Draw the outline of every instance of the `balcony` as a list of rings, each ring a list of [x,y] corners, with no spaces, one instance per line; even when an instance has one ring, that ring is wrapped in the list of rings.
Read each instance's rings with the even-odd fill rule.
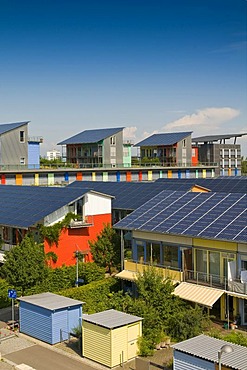
[[[73,229],[78,228],[90,227],[93,226],[93,217],[91,214],[90,216],[86,216],[82,219],[71,220],[70,225],[69,223],[69,228]]]
[[[124,260],[124,269],[128,271],[136,273],[140,273],[142,274],[145,269],[151,266],[158,272],[162,272],[164,279],[169,278],[174,281],[179,282],[183,281],[183,272],[182,272],[178,269],[167,267],[155,265],[153,265],[146,263],[141,263],[128,260]]]
[[[184,272],[184,281],[201,285],[227,290],[227,281],[226,277],[218,275],[210,274],[209,274],[202,272],[188,270]]]

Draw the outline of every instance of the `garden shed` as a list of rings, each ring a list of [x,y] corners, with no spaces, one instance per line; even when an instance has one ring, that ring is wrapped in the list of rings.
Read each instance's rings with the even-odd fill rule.
[[[20,302],[19,312],[20,324],[20,332],[28,335],[50,344],[54,344],[65,340],[69,338],[69,334],[73,328],[81,325],[82,307],[83,302],[55,294],[48,292],[39,294],[17,298]]]
[[[210,370],[214,370],[219,368],[219,351],[221,354],[221,366],[222,370],[247,370],[247,348],[239,345],[228,342],[202,334],[179,343],[172,345],[173,349],[173,370],[183,370],[187,369],[192,370],[197,370],[201,369]],[[224,347],[230,347],[232,351],[224,351]]]
[[[82,355],[85,357],[111,368],[127,361],[137,356],[137,340],[142,334],[142,318],[132,315],[111,309],[101,312],[89,315],[85,314],[83,316],[83,321],[82,325],[83,337]]]

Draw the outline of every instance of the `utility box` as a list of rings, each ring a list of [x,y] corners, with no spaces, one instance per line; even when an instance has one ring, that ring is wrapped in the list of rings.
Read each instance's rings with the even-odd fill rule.
[[[83,302],[48,292],[29,296],[17,298],[20,302],[19,312],[20,324],[20,332],[31,336],[47,343],[54,344],[69,339],[69,334],[73,328],[81,325],[82,307]]]
[[[127,361],[136,357],[138,349],[137,344],[137,340],[142,334],[142,318],[118,311],[112,309],[94,314],[89,315],[85,314],[83,316],[82,333],[83,331],[83,340],[82,355],[85,357],[111,368],[119,365]]]

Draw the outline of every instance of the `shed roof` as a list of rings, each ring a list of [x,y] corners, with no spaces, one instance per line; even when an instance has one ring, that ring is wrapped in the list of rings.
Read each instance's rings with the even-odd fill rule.
[[[142,318],[137,316],[132,315],[112,309],[90,315],[84,314],[83,315],[83,320],[90,323],[107,328],[108,329],[113,329],[130,324],[137,322],[142,320]]]
[[[24,121],[22,122],[8,123],[4,124],[0,124],[0,135],[15,129],[24,125],[28,124],[31,121]]]
[[[147,138],[142,141],[138,142],[135,146],[160,146],[173,145],[187,137],[193,133],[191,132],[176,132],[172,133],[166,133],[154,134]]]
[[[73,306],[82,305],[84,302],[59,295],[53,293],[47,292],[45,293],[37,294],[18,298],[19,302],[24,302],[40,307],[50,310],[57,310],[63,308],[67,308]]]
[[[133,230],[148,232],[195,237],[218,240],[224,240],[236,242],[247,242],[246,215],[247,194],[243,193],[187,192],[169,190],[161,192],[149,200],[130,214],[115,224],[114,228],[118,229]]]
[[[247,347],[245,347],[214,338],[204,335],[200,335],[184,341],[171,346],[176,350],[213,362],[218,364],[218,353],[223,345],[230,344],[233,348],[233,352],[223,354],[221,362],[223,366],[226,366],[232,369],[241,370],[247,370]]]
[[[42,222],[43,218],[63,207],[83,197],[86,193],[91,192],[89,189],[77,188],[70,188],[66,187],[62,188],[54,187],[38,187],[26,186],[4,185],[0,185],[0,225],[23,228],[27,228],[34,225],[38,222]],[[111,196],[104,194],[106,198]]]
[[[109,137],[115,134],[124,129],[124,127],[119,127],[117,128],[108,128],[102,129],[86,130],[71,137],[58,143],[58,145],[77,144],[96,143]]]
[[[241,133],[239,134],[233,134],[215,135],[210,135],[198,137],[192,138],[192,142],[198,143],[199,142],[215,142],[220,140],[224,140],[234,138],[241,137],[245,135],[247,135],[247,133]]]

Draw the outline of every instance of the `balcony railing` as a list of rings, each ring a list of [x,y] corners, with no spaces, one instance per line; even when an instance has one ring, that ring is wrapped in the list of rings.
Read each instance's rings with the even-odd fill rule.
[[[184,281],[212,287],[219,288],[226,290],[227,290],[227,279],[223,276],[211,274],[209,274],[202,272],[188,270],[184,272]]]
[[[164,278],[169,278],[172,280],[180,282],[183,281],[183,272],[179,270],[181,269],[171,267],[167,267],[159,265],[155,265],[150,263],[146,263],[136,262],[132,260],[125,260],[124,263],[124,269],[130,271],[137,273],[143,273],[144,270],[151,266],[156,270],[163,273]]]
[[[80,228],[93,226],[93,216],[86,216],[82,219],[72,220],[71,221],[69,225],[69,228]]]

